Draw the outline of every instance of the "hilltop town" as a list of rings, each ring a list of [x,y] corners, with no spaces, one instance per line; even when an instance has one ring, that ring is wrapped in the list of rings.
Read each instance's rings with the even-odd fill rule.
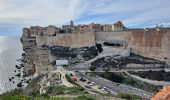
[[[169,70],[170,58],[170,28],[157,27],[155,28],[144,28],[132,29],[125,27],[121,21],[111,24],[97,24],[93,23],[86,25],[74,25],[72,20],[69,25],[64,25],[60,28],[53,25],[49,25],[48,27],[34,26],[29,27],[31,28],[23,28],[23,33],[21,38],[21,42],[25,53],[23,58],[24,72],[25,76],[37,75],[36,76],[46,75],[48,76],[40,78],[38,83],[40,87],[39,94],[45,93],[49,90],[45,89],[50,86],[55,86],[59,84],[63,84],[67,87],[72,87],[76,86],[70,81],[68,81],[68,77],[74,81],[75,83],[89,91],[93,90],[102,93],[110,93],[115,95],[120,92],[132,93],[143,98],[144,97],[148,99],[152,97],[155,92],[159,90],[163,86],[170,83],[164,82],[159,82],[159,81],[155,83],[150,80],[140,79],[140,77],[131,75],[131,71],[154,71]],[[111,72],[116,72],[118,76],[111,76],[117,79],[121,79],[124,81],[117,81],[111,82],[111,80],[107,79],[109,77],[103,77],[103,73],[107,74]],[[141,87],[148,86],[148,90]],[[134,81],[134,83],[130,83],[129,80]],[[128,84],[121,83],[127,81]],[[134,85],[136,81],[138,85]],[[88,81],[91,83],[86,83]],[[70,76],[66,75],[69,74]]]
[[[58,49],[65,49],[65,47],[71,48],[75,48],[79,49],[80,48],[89,47],[90,50],[90,48],[95,46],[94,51],[93,49],[93,54],[89,54],[93,56],[95,56],[86,59],[90,59],[96,56],[100,54],[107,55],[111,54],[125,56],[129,56],[130,52],[141,55],[146,57],[153,58],[158,60],[163,61],[167,64],[169,64],[170,62],[169,54],[170,49],[169,44],[169,35],[170,29],[168,28],[159,28],[133,29],[129,29],[124,26],[121,21],[119,21],[113,24],[105,24],[107,25],[95,24],[94,23],[87,25],[79,25],[75,26],[73,25],[73,21],[71,21],[70,25],[65,25],[61,28],[55,27],[57,26],[49,25],[48,27],[32,26],[29,28],[24,28],[23,30],[23,34],[21,40],[23,44],[23,48],[27,55],[30,61],[31,62],[35,65],[37,69],[36,72],[43,72],[38,69],[38,66],[41,66],[41,68],[46,67],[43,69],[49,68],[50,70],[49,64],[50,66],[49,62],[52,62],[56,60],[55,54],[58,56],[64,53],[64,51],[58,52],[59,53],[61,54],[58,55],[56,51],[54,54],[53,51],[53,46],[59,46],[63,48],[55,48]],[[58,60],[62,59],[66,59],[63,57],[59,57]],[[78,59],[82,56],[83,55],[80,55],[80,57],[74,57]],[[29,56],[30,53],[36,55]],[[67,55],[65,56],[69,56],[71,55]]]

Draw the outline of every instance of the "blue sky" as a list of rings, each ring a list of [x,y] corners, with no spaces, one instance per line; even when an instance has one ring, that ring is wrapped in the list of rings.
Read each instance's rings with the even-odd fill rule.
[[[64,24],[66,24],[71,20],[72,20],[77,24],[88,24],[92,22],[104,24],[107,23],[111,24],[119,20],[123,21],[124,25],[130,28],[135,27],[153,27],[157,24],[163,24],[163,26],[170,27],[170,0],[0,0],[0,35],[8,35],[12,36],[21,35],[22,33],[22,28],[37,25],[41,26],[54,25],[60,26]]]

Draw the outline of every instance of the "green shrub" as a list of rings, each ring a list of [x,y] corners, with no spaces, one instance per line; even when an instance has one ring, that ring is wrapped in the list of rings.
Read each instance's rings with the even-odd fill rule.
[[[61,97],[52,97],[48,100],[69,100],[69,99]]]
[[[86,92],[82,92],[85,90],[84,89],[80,87],[71,87],[67,89],[66,94],[81,94]]]
[[[31,97],[24,96],[20,95],[17,95],[13,96],[2,96],[1,95],[0,100],[31,100]]]
[[[94,71],[96,70],[96,67],[95,66],[91,66],[90,68],[89,66],[89,70]]]
[[[65,86],[54,86],[56,87],[51,86],[46,89],[46,94],[58,95],[65,94],[65,92],[63,92],[67,89],[66,88]]]
[[[94,98],[86,96],[82,95],[84,96],[80,96],[73,99],[74,100],[96,100]]]
[[[50,96],[46,93],[42,93],[44,94],[39,95],[46,98],[50,98]]]
[[[135,95],[128,93],[119,93],[118,92],[117,97],[128,100],[142,100],[142,98],[136,95]]]

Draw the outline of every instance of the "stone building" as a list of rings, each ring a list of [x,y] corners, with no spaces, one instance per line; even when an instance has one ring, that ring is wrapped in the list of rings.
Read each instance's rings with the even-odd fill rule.
[[[76,31],[89,32],[91,31],[89,26],[87,25],[79,25],[76,27]]]
[[[103,25],[103,31],[105,32],[109,32],[114,31],[112,29],[112,25],[108,24],[104,24],[106,25]]]
[[[30,28],[30,32],[31,36],[34,35],[32,36],[38,35],[42,36],[44,32],[44,27],[36,26],[31,26]]]
[[[112,29],[113,31],[122,30],[124,29],[124,26],[122,22],[120,21],[118,21],[112,25]]]
[[[61,46],[64,48],[72,48],[70,49],[66,49],[66,51],[72,52],[70,51],[73,48],[79,48],[92,47],[96,48],[96,43],[110,42],[113,46],[104,46],[103,44],[103,53],[109,53],[107,52],[114,54],[117,52],[122,54],[127,55],[131,52],[147,57],[148,57],[162,61],[164,61],[170,64],[170,51],[170,28],[152,28],[146,30],[144,29],[140,29],[124,30],[124,25],[119,21],[114,24],[104,24],[106,25],[96,24],[92,23],[87,25],[80,25],[74,26],[73,22],[70,23],[70,25],[66,25],[61,28],[57,28],[56,26],[50,25],[48,27],[32,26],[29,28],[24,28],[23,30],[23,34],[21,39],[23,42],[22,41],[24,51],[30,56],[28,57],[30,61],[31,62],[36,65],[37,70],[45,70],[51,66],[50,62],[52,57],[51,56],[49,52],[49,47],[54,46]],[[63,30],[63,33],[61,34],[60,30]],[[118,44],[122,45],[124,46],[118,46],[120,45]]]
[[[57,28],[57,27],[53,25],[49,25],[49,26],[45,28],[44,34],[50,36],[55,36],[57,32],[58,33],[60,29],[61,28]]]
[[[99,24],[92,23],[88,25],[90,30],[93,31],[98,32],[99,31],[103,31],[103,26],[100,24]]]
[[[62,28],[65,34],[66,33],[73,33],[71,32],[75,31],[75,27],[73,23],[73,20],[72,22],[71,20],[70,25],[63,25]]]

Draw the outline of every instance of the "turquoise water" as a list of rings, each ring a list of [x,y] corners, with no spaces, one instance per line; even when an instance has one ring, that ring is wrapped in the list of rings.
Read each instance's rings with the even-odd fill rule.
[[[22,51],[22,47],[20,41],[20,37],[12,37],[12,36],[10,37],[0,36],[0,94],[2,93],[10,90],[16,88],[16,84],[17,83],[16,81],[18,80],[13,80],[15,83],[14,85],[12,82],[9,82],[9,77],[11,77],[17,74],[13,71],[16,70],[15,65],[19,63],[19,62],[16,60],[21,58]]]

